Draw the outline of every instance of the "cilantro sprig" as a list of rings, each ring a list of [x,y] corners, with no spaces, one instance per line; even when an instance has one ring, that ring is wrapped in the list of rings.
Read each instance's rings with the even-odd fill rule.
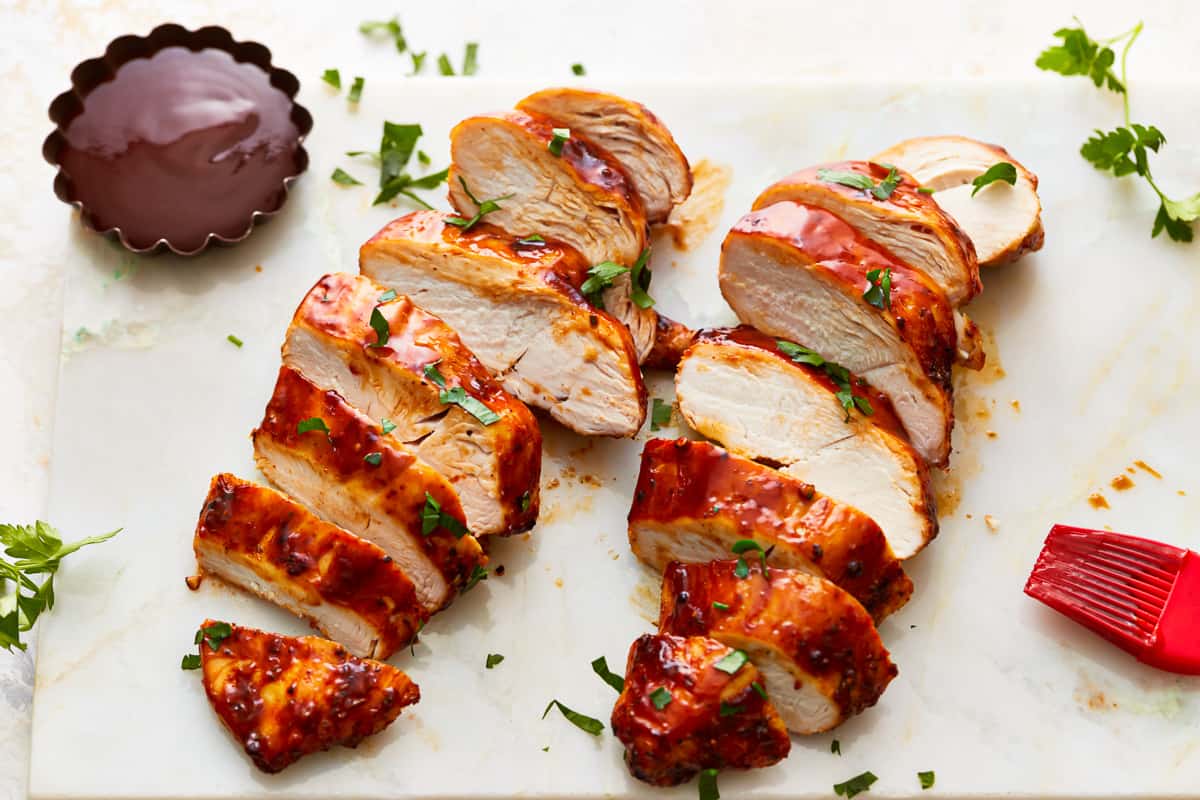
[[[841,365],[828,361],[814,351],[785,340],[777,340],[776,344],[780,351],[794,362],[821,368],[834,383],[839,390],[834,395],[845,411],[845,422],[849,422],[852,410],[856,408],[865,416],[873,416],[874,410],[868,398],[854,393],[849,371]]]
[[[1194,235],[1192,223],[1200,218],[1200,192],[1178,200],[1168,198],[1155,181],[1149,163],[1149,152],[1157,153],[1167,139],[1156,126],[1132,123],[1126,68],[1128,52],[1144,28],[1142,22],[1116,37],[1098,41],[1091,39],[1077,18],[1077,27],[1060,29],[1053,35],[1062,42],[1044,50],[1035,62],[1038,68],[1068,76],[1083,75],[1091,79],[1097,88],[1106,88],[1122,96],[1124,125],[1108,131],[1097,129],[1079,150],[1082,157],[1098,169],[1118,177],[1135,174],[1144,179],[1161,201],[1154,220],[1151,234],[1153,239],[1164,231],[1174,241],[1191,242]],[[1113,70],[1116,58],[1111,46],[1121,44],[1119,78]]]
[[[13,560],[0,557],[0,592],[6,580],[15,583],[15,590],[0,597],[0,647],[10,651],[14,649],[25,650],[27,646],[21,639],[21,634],[30,631],[42,613],[52,610],[55,601],[53,579],[62,559],[85,546],[103,542],[115,536],[122,529],[64,544],[58,531],[48,523],[38,520],[32,525],[16,525],[0,524],[0,544],[4,549],[4,554]],[[33,578],[37,575],[47,576],[40,584]]]

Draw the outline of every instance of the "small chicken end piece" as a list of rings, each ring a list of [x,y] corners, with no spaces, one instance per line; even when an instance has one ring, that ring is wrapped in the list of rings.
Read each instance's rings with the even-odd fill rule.
[[[613,710],[611,722],[614,733],[625,747],[625,760],[633,776],[655,786],[673,786],[685,782],[704,769],[747,769],[771,766],[787,756],[791,744],[783,721],[765,694],[763,678],[751,663],[731,674],[716,666],[735,653],[730,647],[705,636],[685,637],[661,634],[640,636],[630,647],[623,690]]]
[[[315,637],[288,637],[231,624],[231,633],[213,650],[207,642],[200,643],[202,678],[207,696],[216,715],[260,770],[275,774],[306,755],[340,745],[354,748],[365,738],[383,730],[399,716],[403,708],[419,702],[420,690],[404,672],[379,661],[355,658],[339,644]],[[207,620],[203,629],[215,623]]]
[[[827,731],[875,704],[897,672],[867,612],[853,597],[828,581],[796,570],[774,569],[748,559],[746,578],[738,577],[739,565],[734,561],[716,561],[699,564],[670,564],[664,574],[659,624],[660,632],[680,636],[708,636],[747,654],[762,675],[766,691],[789,730],[805,735]]]
[[[773,566],[799,570],[828,579],[851,594],[879,621],[904,605],[914,589],[878,525],[863,512],[818,493],[812,485],[702,441],[654,439],[646,443],[629,519],[630,547],[638,558],[661,572],[672,561],[695,563],[729,558],[735,543],[751,539],[763,551],[770,551],[769,561]],[[758,557],[754,550],[746,558]]]

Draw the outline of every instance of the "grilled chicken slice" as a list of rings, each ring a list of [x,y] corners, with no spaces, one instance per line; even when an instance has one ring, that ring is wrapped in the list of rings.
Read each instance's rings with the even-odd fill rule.
[[[906,140],[878,154],[874,160],[893,164],[913,175],[923,186],[935,190],[934,199],[958,224],[973,242],[980,266],[995,266],[1015,261],[1026,253],[1039,250],[1044,240],[1037,177],[1001,147],[960,136],[933,136]],[[998,162],[1008,162],[1016,168],[1016,184],[996,180],[973,196],[974,188],[970,183]]]
[[[446,223],[439,212],[415,212],[393,221],[362,246],[359,266],[365,275],[409,297],[415,304],[444,320],[512,395],[546,412],[566,427],[585,435],[632,436],[641,428],[646,412],[646,392],[629,332],[607,313],[595,309],[577,292],[588,266],[571,249],[549,243],[522,243],[482,224],[466,232]]]
[[[623,689],[611,716],[612,731],[625,747],[625,760],[635,778],[660,787],[682,784],[704,769],[745,769],[770,766],[787,757],[791,743],[785,726],[771,702],[758,691],[764,685],[756,667],[747,663],[731,673],[721,666],[738,657],[733,649],[705,636],[684,637],[660,634],[640,636],[630,648]]]
[[[411,300],[364,277],[338,273],[321,278],[304,299],[292,320],[283,349],[283,363],[321,388],[333,391],[378,423],[387,418],[393,437],[409,445],[419,458],[441,472],[457,490],[473,534],[509,534],[529,529],[537,519],[542,438],[536,420],[526,406],[506,392],[445,322],[415,306]],[[371,320],[388,324],[387,342],[381,346]]]
[[[432,613],[448,605],[455,594],[486,561],[479,544],[466,528],[464,511],[449,481],[392,437],[381,433],[381,427],[346,403],[337,393],[320,389],[286,366],[282,367],[261,425],[252,434],[257,465],[273,483],[317,512],[321,517],[377,544],[396,561],[413,583],[420,603]]]
[[[800,570],[828,579],[853,595],[878,621],[904,605],[914,589],[878,525],[863,512],[818,493],[812,485],[704,442],[655,439],[646,443],[629,518],[629,538],[632,551],[640,559],[661,572],[670,561],[697,562],[729,558],[735,542],[753,539],[763,550],[770,548],[772,565]]]
[[[498,208],[487,213],[486,222],[519,236],[537,235],[567,244],[582,254],[590,267],[608,261],[630,269],[646,248],[646,217],[640,199],[616,159],[580,135],[558,140],[553,133],[558,123],[540,114],[513,111],[471,117],[459,123],[451,132],[450,202],[464,218],[472,218],[485,200],[498,198]],[[632,271],[617,275],[602,295],[603,307],[630,330],[640,362],[653,347],[657,315],[652,308],[642,309],[632,301]],[[551,147],[557,141],[562,146],[557,155]]]
[[[796,172],[768,187],[754,202],[754,211],[787,200],[826,209],[840,217],[870,240],[883,247],[899,259],[923,271],[942,289],[953,306],[964,305],[981,290],[976,255],[971,241],[958,225],[929,195],[919,192],[920,184],[910,175],[900,172],[901,181],[887,198],[881,200],[869,191],[835,182],[836,173],[854,173],[872,180],[877,188],[889,176],[889,169],[873,162],[849,161],[813,167]]]
[[[414,638],[429,616],[418,601],[413,584],[394,560],[378,546],[319,519],[298,504],[274,490],[225,474],[214,476],[192,541],[200,569],[276,604],[305,619],[326,636],[344,645],[350,652],[362,657],[385,658]]]
[[[878,523],[897,558],[910,558],[937,534],[937,522],[927,465],[907,440],[887,398],[849,376],[851,392],[869,402],[873,413],[867,417],[858,406],[848,412],[837,398],[839,388],[822,368],[796,362],[782,351],[774,339],[746,327],[706,332],[681,360],[675,381],[680,411],[694,429],[739,455],[786,466],[784,471],[817,487],[823,494],[861,510]]]
[[[888,396],[916,450],[932,464],[948,463],[953,416],[951,370],[960,348],[954,310],[938,287],[922,273],[876,247],[838,217],[823,209],[782,201],[743,216],[726,237],[722,247],[720,282],[722,293],[741,321],[771,335],[801,343],[851,370]],[[863,297],[872,287],[869,272],[881,283],[890,275],[890,294],[880,293],[873,304]],[[965,345],[971,350],[979,350],[978,335]]]
[[[659,623],[660,632],[680,636],[708,636],[746,654],[761,674],[768,694],[789,730],[802,734],[825,732],[875,704],[897,672],[868,614],[854,598],[827,580],[793,570],[766,568],[750,558],[745,578],[738,578],[739,566],[736,561],[714,561],[701,564],[672,563],[664,573]]]
[[[674,206],[686,200],[692,189],[692,175],[689,163],[665,125],[648,109],[639,103],[611,94],[575,88],[550,88],[535,93],[518,102],[516,109],[552,118],[562,128],[570,130],[572,136],[581,135],[602,148],[620,164],[639,196],[649,224],[665,222]]]
[[[230,624],[230,634],[212,646],[207,638],[200,643],[202,677],[207,697],[217,716],[262,772],[277,773],[304,756],[340,745],[355,748],[363,739],[388,727],[400,714],[403,708],[419,702],[420,690],[405,673],[383,662],[353,657],[341,645],[316,637],[288,637]],[[223,625],[208,619],[201,628],[204,635],[215,631]]]

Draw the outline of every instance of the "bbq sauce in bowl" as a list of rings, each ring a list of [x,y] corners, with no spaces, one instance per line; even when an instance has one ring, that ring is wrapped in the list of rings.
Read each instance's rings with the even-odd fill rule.
[[[239,59],[222,47],[194,48],[175,43],[154,47],[118,64],[107,63],[108,73],[86,91],[76,90],[75,114],[59,122],[54,160],[61,169],[59,193],[63,200],[79,204],[87,224],[99,231],[118,229],[122,242],[135,251],[154,249],[162,243],[178,253],[197,253],[208,243],[210,235],[228,243],[247,236],[256,215],[268,215],[280,209],[286,198],[288,181],[305,169],[308,160],[300,142],[311,123],[307,112],[294,104],[291,93],[278,87],[265,65]]]

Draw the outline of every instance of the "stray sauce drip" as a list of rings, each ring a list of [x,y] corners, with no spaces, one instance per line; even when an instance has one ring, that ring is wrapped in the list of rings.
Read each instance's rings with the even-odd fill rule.
[[[181,251],[199,249],[210,232],[231,240],[247,232],[254,211],[274,212],[283,204],[285,179],[296,174],[301,167],[298,130],[291,117],[293,104],[289,95],[271,85],[268,73],[254,64],[236,61],[229,53],[217,49],[191,50],[176,45],[121,65],[113,78],[95,87],[83,99],[83,111],[67,125],[60,163],[72,182],[75,196],[100,231],[119,226],[130,244],[141,250],[164,238]]]
[[[1094,509],[1108,509],[1111,507],[1103,494],[1099,492],[1095,492],[1088,496],[1088,502]]]
[[[1112,479],[1110,484],[1113,489],[1120,491],[1125,491],[1134,487],[1135,483],[1125,474],[1119,474]]]

